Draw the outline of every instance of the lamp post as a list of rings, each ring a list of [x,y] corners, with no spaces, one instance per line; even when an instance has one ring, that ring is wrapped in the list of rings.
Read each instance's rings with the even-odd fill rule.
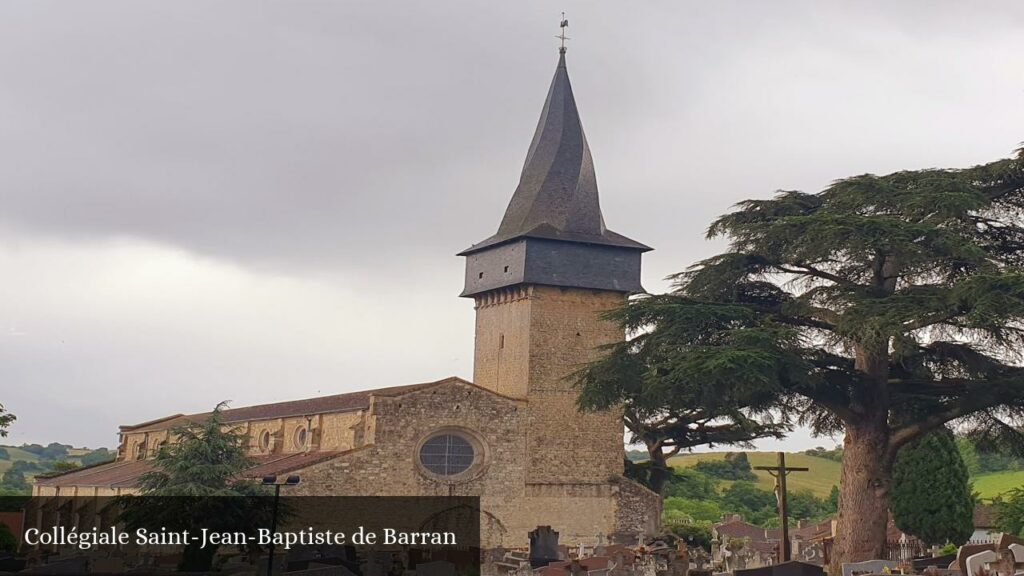
[[[263,477],[262,484],[274,486],[274,496],[272,514],[272,521],[270,530],[271,538],[269,546],[269,550],[267,566],[267,576],[271,576],[273,571],[273,562],[275,550],[274,537],[276,531],[280,491],[281,486],[293,486],[299,484],[301,478],[297,475],[291,475],[287,477],[283,483],[279,483],[276,475],[268,475]]]

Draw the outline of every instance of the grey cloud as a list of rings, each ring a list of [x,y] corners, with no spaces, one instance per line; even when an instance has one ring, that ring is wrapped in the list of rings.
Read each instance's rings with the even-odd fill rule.
[[[183,393],[149,410],[203,409],[222,397],[251,401],[404,382],[427,376],[470,372],[471,304],[455,299],[462,273],[455,252],[493,233],[515,185],[554,66],[558,12],[564,8],[570,21],[569,70],[594,159],[608,226],[657,249],[645,257],[644,285],[664,290],[662,278],[721,247],[702,240],[706,224],[736,201],[785,188],[817,189],[842,176],[917,167],[966,165],[1007,155],[1022,138],[1024,81],[1018,56],[1024,52],[1024,5],[1010,0],[978,6],[960,2],[601,2],[376,2],[127,1],[55,2],[28,0],[0,4],[0,277],[24,279],[0,288],[0,329],[14,322],[33,335],[18,342],[0,336],[0,381],[66,396],[51,411],[65,415],[87,413],[96,405],[73,399],[75,390],[101,389],[110,395],[97,429],[110,430],[139,412],[130,397],[137,375],[152,372]],[[156,313],[168,303],[159,291],[166,280],[187,301],[236,282],[249,294],[217,292],[193,318],[186,306],[177,319]],[[317,331],[326,320],[346,327],[321,334],[357,351],[332,358],[326,343],[307,356],[290,351],[291,335]],[[58,439],[38,421],[48,409],[21,394],[19,433],[39,440]],[[308,298],[303,282],[321,282],[330,288],[321,305],[340,313],[321,317],[298,302]],[[89,270],[61,275],[72,259],[94,261],[111,275],[107,284],[91,283]],[[122,289],[137,284],[153,295],[149,305],[126,311]],[[400,363],[387,361],[386,340],[398,337],[418,354]],[[281,324],[274,308],[297,316],[256,344],[240,336]],[[62,333],[89,344],[69,352],[55,346]],[[169,278],[146,276],[146,264],[132,258],[152,258]],[[59,284],[46,299],[29,281]],[[75,312],[97,306],[109,309],[106,317]],[[361,332],[377,335],[365,342],[346,339]],[[353,314],[359,307],[376,312],[372,320]],[[123,252],[116,242],[147,248]]]

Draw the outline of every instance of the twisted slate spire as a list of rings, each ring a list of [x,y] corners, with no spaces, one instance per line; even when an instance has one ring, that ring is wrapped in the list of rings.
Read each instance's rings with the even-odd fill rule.
[[[468,254],[492,245],[523,237],[542,238],[617,246],[648,250],[646,246],[606,229],[601,211],[593,162],[579,116],[566,67],[564,51],[560,51],[559,61],[526,160],[518,185],[496,234],[462,253]]]

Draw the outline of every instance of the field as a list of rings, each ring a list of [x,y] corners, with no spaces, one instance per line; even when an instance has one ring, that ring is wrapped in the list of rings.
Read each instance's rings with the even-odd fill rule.
[[[833,485],[839,485],[840,466],[838,462],[797,453],[786,453],[786,466],[808,467],[810,472],[792,472],[787,477],[787,490],[809,489],[818,497],[828,497]],[[670,459],[670,464],[676,467],[694,466],[700,460],[723,460],[726,452],[712,452],[681,455]],[[771,466],[777,464],[777,454],[773,452],[758,452],[746,451],[751,466]],[[758,478],[758,486],[767,490],[773,490],[775,479],[765,471],[754,471]],[[722,484],[729,484],[727,480]]]
[[[2,446],[10,455],[10,459],[0,459],[0,476],[9,469],[14,461],[40,462],[40,456],[16,447],[10,446]],[[66,460],[78,462],[83,455],[87,454],[91,451],[87,449],[72,448],[69,452]],[[31,472],[26,472],[26,478],[32,478],[35,473]]]
[[[988,498],[1008,491],[1014,488],[1019,488],[1024,487],[1024,471],[1005,471],[980,475],[973,478],[974,486],[974,490],[979,493],[982,497]]]
[[[789,490],[809,489],[818,496],[827,498],[833,485],[838,485],[840,477],[840,463],[822,458],[814,457],[798,453],[786,453],[786,462],[788,466],[808,467],[811,471],[790,473],[786,479]],[[1024,471],[1011,471],[985,474],[972,478],[974,489],[983,498],[990,498],[1016,487],[1024,487]],[[670,459],[671,466],[680,467],[694,466],[700,460],[723,460],[726,452],[713,452],[681,455]],[[748,458],[752,466],[776,465],[777,461],[776,452],[757,452],[747,451]],[[755,471],[758,477],[758,486],[767,490],[773,490],[775,479],[763,471]]]

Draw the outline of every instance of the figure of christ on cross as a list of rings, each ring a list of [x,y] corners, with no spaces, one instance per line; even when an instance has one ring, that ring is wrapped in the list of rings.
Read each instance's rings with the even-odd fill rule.
[[[786,477],[789,472],[804,471],[810,471],[805,467],[787,467],[785,463],[785,452],[778,452],[778,462],[776,466],[757,466],[753,469],[768,471],[776,480],[775,490],[780,518],[781,530],[781,536],[779,546],[779,563],[791,560],[791,544],[789,539],[786,492]]]

